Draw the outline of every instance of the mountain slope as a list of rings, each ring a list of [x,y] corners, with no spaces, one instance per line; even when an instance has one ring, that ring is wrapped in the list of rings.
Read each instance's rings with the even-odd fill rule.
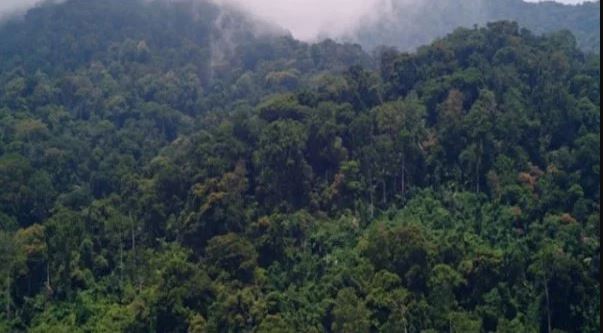
[[[0,332],[412,332],[599,332],[600,313],[600,59],[578,49],[570,32],[560,32],[541,37],[505,20],[474,29],[460,29],[412,53],[384,52],[379,59],[371,59],[358,46],[327,41],[310,45],[264,28],[239,13],[229,13],[206,2],[85,1],[73,0],[31,11],[24,19],[0,29],[0,75]]]
[[[435,39],[442,36],[458,27],[471,27],[475,24],[482,25],[492,21],[505,20],[517,21],[522,26],[536,33],[548,33],[566,29],[571,31],[576,37],[580,48],[586,51],[598,53],[600,48],[600,2],[586,2],[580,5],[565,5],[554,2],[527,3],[521,0],[429,0],[415,1],[393,0],[391,8],[377,21],[371,20],[357,28],[350,38],[357,41],[367,49],[371,49],[377,46],[394,46],[405,51],[414,49]]]
[[[170,59],[174,66],[186,63],[196,66],[209,72],[220,64],[234,66],[242,65],[247,69],[257,65],[258,57],[263,61],[277,62],[279,57],[288,59],[297,57],[301,63],[312,57],[309,46],[294,40],[282,29],[253,19],[231,7],[217,6],[211,1],[179,1],[172,3],[160,0],[155,1],[133,0],[122,1],[110,0],[97,1],[79,0],[69,0],[67,6],[46,5],[30,10],[23,19],[17,19],[3,24],[0,32],[3,46],[0,50],[3,71],[19,67],[29,71],[42,70],[70,70],[95,60],[101,60],[111,57],[135,57],[140,50],[135,50],[138,42],[143,42],[151,62],[155,58],[161,60],[170,58],[172,53],[176,58]],[[333,52],[325,52],[310,60],[339,67],[356,63],[368,65],[368,57],[356,48],[353,52],[351,46],[341,46],[350,49],[343,54],[355,54],[349,57],[337,57],[339,45],[333,45]],[[299,64],[299,70],[312,71],[315,63]],[[192,52],[185,57],[179,51],[187,48]],[[129,47],[129,51],[120,48]]]

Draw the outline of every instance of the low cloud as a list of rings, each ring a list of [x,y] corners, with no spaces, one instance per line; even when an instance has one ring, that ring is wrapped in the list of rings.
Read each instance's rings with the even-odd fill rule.
[[[28,10],[42,3],[58,3],[66,0],[0,0],[0,19],[16,15],[19,15],[24,13]]]
[[[422,0],[216,0],[219,2],[233,4],[251,13],[260,18],[279,25],[291,31],[294,37],[306,41],[311,41],[325,37],[339,37],[344,36],[360,24],[373,20],[378,20],[386,16],[393,3],[397,5],[405,5],[411,8],[413,4],[420,4]],[[572,4],[584,2],[584,0],[559,0],[563,3]],[[538,0],[527,0],[531,2],[538,2]]]
[[[11,15],[15,13],[22,12],[36,5],[41,0],[2,0],[0,3],[0,17]]]
[[[294,37],[306,41],[312,41],[320,38],[345,36],[346,33],[352,30],[360,24],[372,20],[377,20],[387,13],[392,2],[410,4],[415,3],[420,4],[421,0],[213,0],[218,3],[234,5],[269,23],[278,25],[290,31]],[[22,13],[28,9],[44,1],[42,0],[0,0],[0,18],[15,14]],[[560,0],[559,2],[575,4],[585,0]],[[539,0],[526,0],[534,3]],[[92,1],[103,1],[101,0],[88,0]]]
[[[218,0],[223,3],[233,4],[251,13],[259,18],[281,26],[289,30],[296,38],[307,41],[323,37],[332,37],[341,35],[353,28],[361,20],[367,20],[367,14],[386,8],[390,0],[263,0]]]

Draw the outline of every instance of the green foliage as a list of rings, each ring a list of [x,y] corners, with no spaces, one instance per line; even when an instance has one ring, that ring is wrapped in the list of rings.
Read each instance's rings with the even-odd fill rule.
[[[21,20],[6,22],[0,29],[0,275],[0,332],[433,332],[598,332],[600,320],[600,157],[600,59],[580,52],[572,35],[564,32],[538,36],[506,20],[455,32],[413,53],[383,52],[378,62],[356,45],[325,41],[310,45],[279,34],[253,33],[266,27],[240,14],[204,1],[70,1],[36,7]],[[496,9],[512,0],[488,3]],[[599,3],[574,7],[581,12]],[[451,10],[444,1],[434,9]],[[564,8],[550,3],[541,8]]]
[[[339,291],[335,300],[335,304],[333,310],[333,318],[332,331],[339,333],[347,332],[360,333],[369,332],[370,326],[370,322],[369,320],[370,314],[362,300],[357,297],[354,290],[350,288],[346,288]]]
[[[251,282],[256,264],[257,258],[253,244],[234,233],[215,237],[210,240],[206,248],[206,259],[209,267],[215,269],[220,273],[225,273],[227,279],[232,278],[237,278],[244,282]]]

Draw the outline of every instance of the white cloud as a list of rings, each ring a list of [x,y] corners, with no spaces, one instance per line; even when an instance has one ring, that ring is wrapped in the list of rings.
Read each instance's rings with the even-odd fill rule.
[[[33,6],[41,0],[0,0],[0,15],[4,15],[9,14],[16,11],[21,11]]]
[[[29,9],[45,1],[48,2],[59,2],[65,0],[0,0],[0,18],[16,14],[23,13]]]
[[[387,5],[390,0],[219,0],[217,1],[235,4],[263,19],[281,26],[289,30],[296,38],[308,41],[320,37],[333,37],[340,36],[349,30],[361,20],[370,18],[366,13],[387,11]],[[584,2],[584,0],[559,0],[558,2],[574,4]],[[422,1],[420,0],[394,0],[398,1]],[[526,0],[534,2],[540,0]],[[379,15],[373,15],[373,19]]]
[[[579,4],[589,0],[559,0],[556,2],[559,2],[567,4]],[[523,1],[532,2],[538,2],[549,1],[547,0],[525,0]]]
[[[362,19],[367,19],[367,13],[373,13],[387,10],[387,3],[392,0],[213,0],[217,2],[234,4],[271,23],[279,25],[289,30],[297,38],[308,41],[320,37],[334,37],[339,36],[348,31]],[[0,0],[0,17],[28,9],[43,0]],[[559,2],[570,3],[579,3],[585,0],[559,0]],[[420,0],[395,0],[399,1],[422,1]],[[540,1],[538,0],[526,0],[530,1]]]
[[[381,5],[385,0],[218,0],[222,2],[234,4],[252,13],[258,17],[286,28],[297,38],[304,40],[309,40],[315,38],[323,32],[328,31],[330,35],[338,35],[350,29],[366,13],[373,11]]]

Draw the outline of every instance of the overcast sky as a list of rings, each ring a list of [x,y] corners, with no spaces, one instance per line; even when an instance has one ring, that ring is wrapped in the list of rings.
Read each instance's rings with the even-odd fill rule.
[[[376,8],[384,8],[388,0],[218,0],[224,2],[235,3],[251,12],[257,16],[288,29],[297,38],[303,40],[313,40],[323,31],[329,31],[333,36],[337,36],[346,31],[364,17],[366,12],[374,12]],[[559,0],[558,2],[573,4],[584,2],[584,0]],[[397,0],[401,1],[421,1],[419,0]],[[540,0],[526,0],[534,3]]]
[[[355,24],[368,12],[373,12],[377,9],[383,9],[388,0],[214,0],[220,2],[228,2],[236,4],[246,9],[258,17],[281,26],[289,30],[296,38],[304,40],[311,40],[317,37],[321,31],[329,31],[334,35],[339,35],[347,30]],[[0,17],[16,11],[23,11],[41,0],[0,0]],[[584,0],[559,0],[565,3],[580,3]],[[403,1],[421,1],[419,0],[399,0]]]

